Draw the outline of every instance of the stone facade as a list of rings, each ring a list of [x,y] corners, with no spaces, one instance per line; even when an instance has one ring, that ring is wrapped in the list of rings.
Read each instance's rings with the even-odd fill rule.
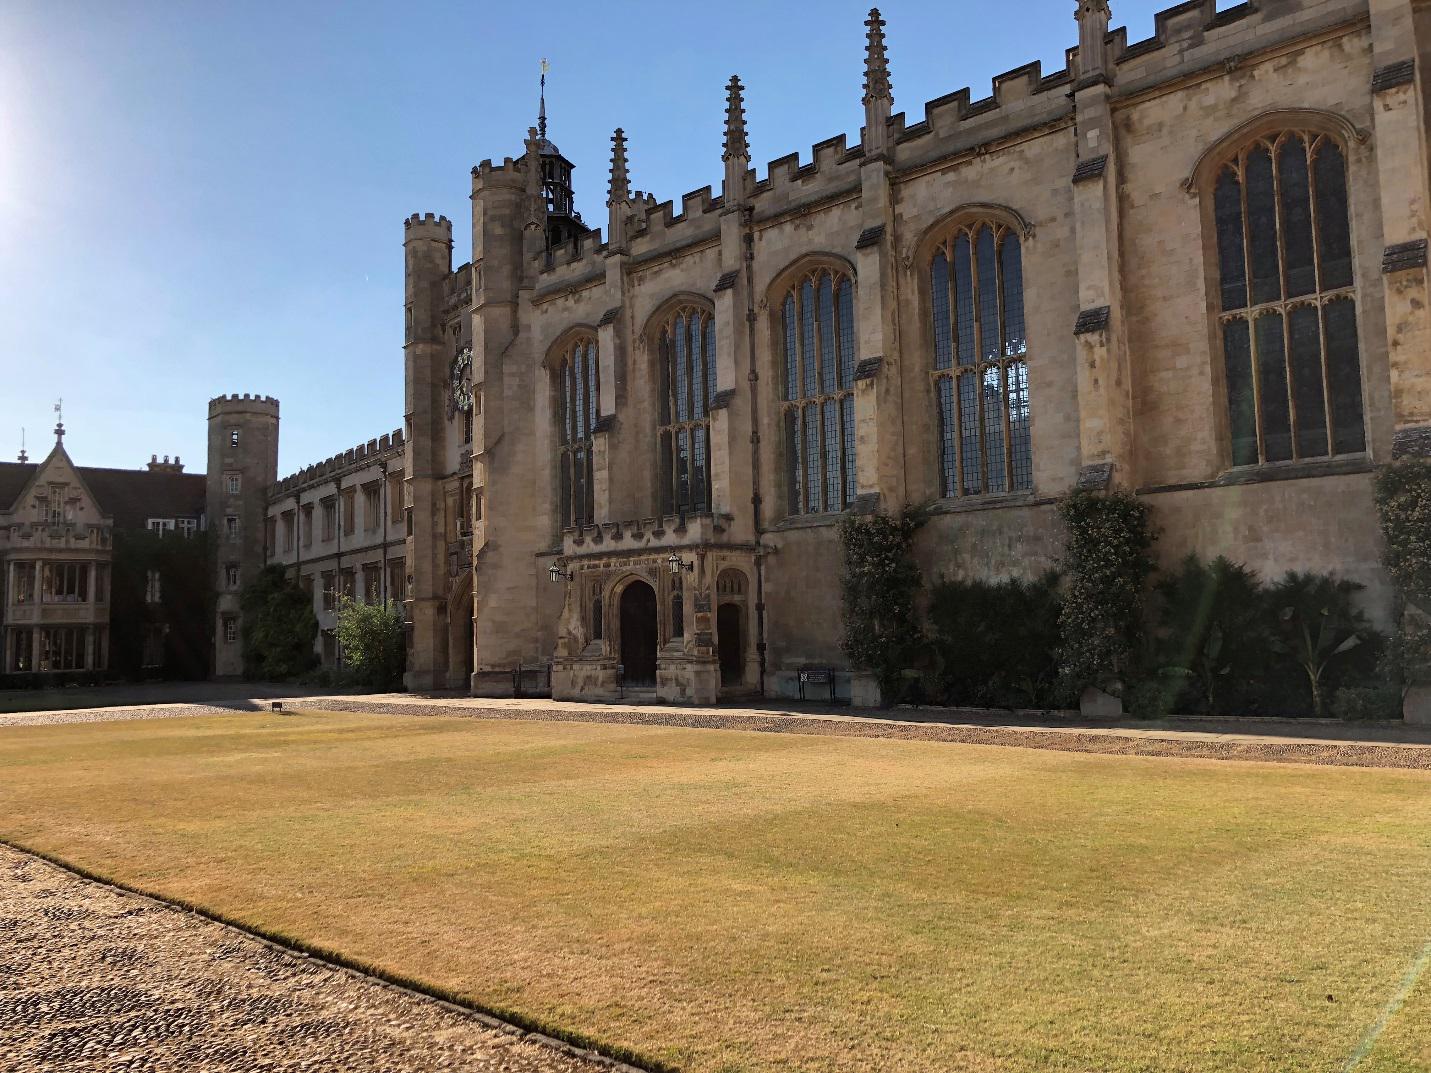
[[[362,603],[402,602],[406,593],[406,573],[403,556],[406,536],[403,502],[403,434],[397,431],[348,450],[283,479],[267,489],[265,548],[268,562],[282,564],[310,595],[321,628],[316,644],[323,666],[334,667],[342,661],[335,633],[337,603],[344,595]]]
[[[529,131],[524,154],[472,170],[470,262],[452,270],[452,223],[431,213],[406,220],[406,491],[411,630],[408,683],[416,689],[467,684],[475,694],[510,694],[525,667],[548,668],[554,696],[605,698],[642,689],[693,703],[744,692],[794,694],[802,667],[842,668],[837,523],[844,514],[930,501],[936,513],[917,544],[926,576],[1031,576],[1054,563],[1062,544],[1053,503],[1076,486],[1127,488],[1149,499],[1165,557],[1229,555],[1269,577],[1290,568],[1335,571],[1362,583],[1370,611],[1384,623],[1391,608],[1369,489],[1374,464],[1431,442],[1431,308],[1426,265],[1431,5],[1417,0],[1273,0],[1217,12],[1211,0],[1195,0],[1158,14],[1153,38],[1129,44],[1103,0],[1081,0],[1065,69],[1045,74],[1036,63],[997,77],[988,98],[962,90],[928,103],[916,119],[895,112],[881,19],[870,15],[860,145],[839,136],[771,163],[761,178],[750,167],[740,80],[728,85],[723,188],[685,194],[679,209],[629,188],[642,152],[614,135],[605,234],[586,228],[569,207],[572,167],[540,128]],[[1360,390],[1358,449],[1315,450],[1284,460],[1234,464],[1213,187],[1239,151],[1287,132],[1337,148],[1344,160],[1352,281],[1358,385],[1332,384],[1328,415]],[[939,348],[965,345],[937,339],[933,257],[984,226],[1018,241],[1023,331],[986,355],[1009,413],[972,432],[989,474],[973,493],[943,456]],[[852,317],[840,312],[839,381],[828,387],[823,429],[814,452],[791,445],[783,304],[809,279],[853,282]],[[668,492],[667,331],[699,321],[714,375],[694,397],[709,452],[674,498]],[[810,456],[818,455],[815,499],[826,509],[808,510]],[[1027,453],[992,456],[1027,430]],[[1278,405],[1266,371],[1257,398]],[[1026,373],[1026,393],[1013,403],[1013,377]]]

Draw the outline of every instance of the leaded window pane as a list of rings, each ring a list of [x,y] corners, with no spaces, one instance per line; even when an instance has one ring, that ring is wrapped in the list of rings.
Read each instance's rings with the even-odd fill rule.
[[[1324,308],[1327,358],[1327,379],[1331,401],[1334,446],[1338,454],[1365,451],[1363,403],[1358,352],[1355,301],[1347,298],[1329,302]]]
[[[1247,303],[1246,265],[1243,238],[1242,190],[1238,171],[1228,168],[1219,175],[1214,194],[1214,215],[1219,255],[1222,310],[1227,311],[1244,308]]]
[[[1003,225],[977,222],[958,228],[931,256],[929,277],[934,350],[932,361],[937,417],[941,495],[960,496],[1031,489],[1032,470],[1022,258],[1019,236]]]
[[[1224,366],[1233,465],[1319,457],[1365,450],[1365,441],[1348,218],[1345,158],[1339,145],[1328,136],[1292,131],[1259,140],[1239,151],[1220,171],[1213,196],[1222,307]],[[1251,266],[1251,286],[1246,287],[1246,264]]]
[[[1296,417],[1296,449],[1298,457],[1315,457],[1328,454],[1325,397],[1323,387],[1323,365],[1321,352],[1319,311],[1315,305],[1302,305],[1293,309],[1289,316],[1289,350],[1291,362],[1291,378]]]
[[[793,285],[782,302],[781,327],[785,344],[784,440],[788,508],[792,514],[843,510],[854,497],[857,489],[853,397],[856,338],[852,281],[838,272],[819,268]]]
[[[1278,254],[1275,189],[1271,153],[1265,145],[1259,145],[1249,153],[1245,169],[1246,204],[1249,223],[1252,278],[1252,300],[1255,305],[1281,299],[1280,260]]]
[[[1305,142],[1298,136],[1292,134],[1279,145],[1279,187],[1281,206],[1281,230],[1285,257],[1286,297],[1291,298],[1313,293],[1317,288],[1315,260],[1313,246],[1309,172]]]
[[[1255,397],[1253,387],[1249,323],[1244,319],[1227,321],[1224,327],[1225,374],[1229,408],[1233,465],[1253,464],[1258,461]]]
[[[839,386],[841,390],[852,390],[856,363],[855,329],[853,299],[853,286],[847,278],[840,283],[839,294],[839,361],[840,365]]]
[[[597,343],[587,337],[573,343],[556,364],[556,391],[559,496],[561,501],[558,513],[562,528],[589,525],[594,522],[594,474],[592,435],[598,413],[599,367]]]
[[[933,317],[933,333],[936,369],[946,369],[952,366],[952,324],[949,289],[948,260],[942,247],[934,258],[930,268],[931,306]]]
[[[1282,315],[1273,313],[1256,318],[1254,322],[1254,336],[1258,374],[1258,393],[1261,417],[1263,453],[1267,461],[1282,461],[1292,458],[1292,449],[1283,324]]]
[[[1348,218],[1348,198],[1345,161],[1340,147],[1330,139],[1324,137],[1318,144],[1315,156],[1315,172],[1318,248],[1321,271],[1321,291],[1350,286],[1354,280]]]
[[[661,426],[657,433],[660,461],[659,509],[664,513],[704,513],[711,507],[711,486],[709,468],[709,407],[715,391],[715,327],[708,310],[687,306],[674,311],[658,328],[661,352],[668,356],[669,371],[660,379],[660,405]]]
[[[785,398],[788,402],[799,398],[799,385],[796,300],[793,291],[785,300],[783,314],[786,365]]]

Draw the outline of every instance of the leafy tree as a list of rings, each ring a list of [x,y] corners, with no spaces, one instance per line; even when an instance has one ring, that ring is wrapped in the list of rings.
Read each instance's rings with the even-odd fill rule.
[[[295,580],[289,578],[283,566],[273,564],[263,568],[244,588],[241,596],[244,654],[244,674],[246,678],[264,680],[281,680],[296,677],[317,663],[314,646],[319,627],[310,598]]]
[[[1169,686],[1168,709],[1222,714],[1228,710],[1228,701],[1242,689],[1242,683],[1260,672],[1270,641],[1260,580],[1252,570],[1221,556],[1208,564],[1190,553],[1175,572],[1164,575],[1154,587],[1158,600],[1158,627],[1150,641],[1149,668]]]
[[[1061,670],[1071,689],[1108,685],[1127,675],[1135,647],[1140,641],[1144,589],[1154,567],[1150,551],[1154,538],[1146,504],[1127,492],[1096,493],[1080,489],[1059,502],[1059,513],[1068,533],[1061,567],[1065,583],[1060,619],[1062,641],[1059,654]]]
[[[932,587],[929,606],[931,641],[939,662],[938,688],[945,703],[1005,707],[1048,707],[1057,703],[1060,596],[1058,572],[1050,571],[1033,581],[1010,579],[994,582],[942,579]]]
[[[916,600],[923,579],[911,553],[915,534],[928,518],[925,507],[908,507],[898,515],[878,514],[863,518],[847,517],[840,522],[839,531],[843,548],[842,589],[844,616],[843,649],[856,667],[874,673],[887,704],[899,697],[902,672],[919,661],[924,644]]]
[[[401,687],[406,655],[405,626],[401,606],[396,602],[361,604],[344,595],[339,604],[336,621],[336,634],[346,663],[353,668],[357,679],[363,685],[373,689],[394,690]]]
[[[1267,600],[1274,622],[1273,650],[1293,660],[1305,674],[1310,687],[1314,714],[1321,718],[1327,715],[1330,679],[1341,666],[1352,662],[1348,654],[1365,645],[1364,654],[1374,660],[1381,640],[1352,599],[1362,586],[1352,581],[1325,575],[1290,571],[1268,591]]]

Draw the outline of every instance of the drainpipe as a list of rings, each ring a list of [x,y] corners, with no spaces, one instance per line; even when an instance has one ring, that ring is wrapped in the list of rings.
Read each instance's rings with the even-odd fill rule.
[[[382,548],[380,591],[382,602],[385,609],[388,602],[387,582],[388,578],[388,528],[389,520],[388,483],[388,464],[386,458],[379,463],[381,486]]]
[[[295,569],[295,578],[301,586],[302,546],[302,536],[301,527],[302,523],[301,502],[300,492],[295,492],[293,496],[294,510],[294,524],[292,532],[294,536],[296,560]]]
[[[753,251],[753,208],[742,208],[744,263],[747,303],[748,376],[751,420],[752,512],[755,548],[755,609],[759,691],[762,698],[766,695],[766,652],[763,562],[764,556],[762,510],[759,403],[756,341],[757,335],[757,317],[754,294]]]
[[[342,579],[341,575],[342,539],[344,520],[341,477],[334,478],[335,498],[335,528],[336,550],[335,582],[339,587],[339,593],[335,595],[334,606],[336,610],[341,592]],[[340,668],[343,662],[341,649],[335,643],[335,665]]]

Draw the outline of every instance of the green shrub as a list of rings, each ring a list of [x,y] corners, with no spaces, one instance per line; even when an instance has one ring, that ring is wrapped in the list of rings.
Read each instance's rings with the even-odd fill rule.
[[[1372,629],[1363,612],[1354,605],[1353,597],[1363,586],[1349,580],[1326,575],[1290,571],[1267,591],[1266,602],[1272,625],[1272,650],[1299,668],[1310,691],[1312,713],[1322,718],[1329,714],[1328,699],[1340,686],[1358,684],[1358,680],[1370,677],[1383,648],[1383,638]]]
[[[1059,667],[1070,688],[1079,691],[1090,685],[1107,686],[1129,673],[1132,654],[1140,640],[1144,589],[1153,567],[1150,551],[1154,538],[1146,505],[1126,491],[1100,494],[1080,490],[1060,501],[1059,512],[1068,532],[1062,567],[1065,582],[1060,619]]]
[[[1059,692],[1058,664],[1060,596],[1058,572],[1050,571],[1033,582],[1012,579],[995,582],[941,579],[932,587],[929,605],[930,639],[938,665],[934,685],[937,700],[947,704],[998,707],[1052,707],[1067,701]]]
[[[395,690],[401,688],[406,656],[405,628],[401,606],[395,602],[362,604],[345,595],[340,601],[336,617],[335,630],[345,664],[351,667],[357,684],[378,690]]]
[[[1165,711],[1222,714],[1229,710],[1229,703],[1245,691],[1245,683],[1265,669],[1270,640],[1262,586],[1255,572],[1222,556],[1208,563],[1190,553],[1175,570],[1158,579],[1144,665],[1148,678],[1166,695]]]
[[[896,703],[909,689],[903,672],[920,662],[925,645],[915,599],[923,581],[912,551],[914,536],[928,517],[923,507],[909,507],[896,516],[884,514],[841,519],[839,530],[843,550],[841,584],[844,618],[843,649],[855,667],[874,674],[886,703]]]
[[[319,627],[309,596],[296,582],[288,577],[283,566],[274,564],[264,567],[244,588],[241,596],[244,654],[244,676],[250,679],[277,681],[294,678],[318,662],[313,648]]]

